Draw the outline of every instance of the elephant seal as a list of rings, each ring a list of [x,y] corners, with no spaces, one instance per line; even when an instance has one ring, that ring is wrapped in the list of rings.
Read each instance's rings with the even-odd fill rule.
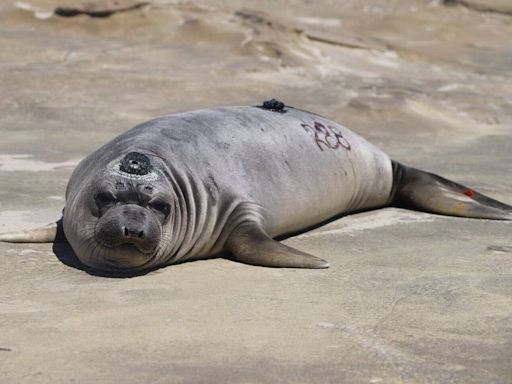
[[[347,128],[323,117],[270,100],[259,106],[240,106],[201,110],[162,117],[141,124],[115,138],[82,160],[73,173],[68,185],[62,223],[65,237],[82,263],[96,269],[110,271],[142,271],[189,260],[209,258],[227,252],[236,261],[268,267],[327,268],[329,262],[276,242],[274,237],[300,231],[342,214],[394,205],[440,214],[479,218],[512,220],[512,207],[436,175],[406,166],[392,160],[383,152]],[[54,241],[58,235],[58,226],[54,224],[48,228],[0,236],[0,240],[13,242]]]

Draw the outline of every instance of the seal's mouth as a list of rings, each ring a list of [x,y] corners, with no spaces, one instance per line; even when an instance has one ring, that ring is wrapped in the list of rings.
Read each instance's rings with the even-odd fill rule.
[[[157,247],[156,245],[150,245],[146,243],[133,241],[127,241],[107,242],[103,240],[100,236],[96,236],[95,241],[101,246],[110,250],[114,250],[123,253],[132,254],[137,252],[144,255],[149,256],[153,255]]]
[[[122,269],[139,268],[146,266],[155,256],[161,243],[162,226],[150,209],[131,203],[117,203],[113,206],[106,209],[96,223],[94,230],[94,242],[99,249],[93,253],[92,262],[102,269],[113,269],[118,270]]]
[[[144,270],[150,268],[155,256],[155,252],[141,252],[137,246],[132,244],[123,244],[113,247],[105,247],[105,245],[98,243],[98,246],[101,247],[101,251],[95,261],[87,264],[93,268],[113,272],[131,272]]]

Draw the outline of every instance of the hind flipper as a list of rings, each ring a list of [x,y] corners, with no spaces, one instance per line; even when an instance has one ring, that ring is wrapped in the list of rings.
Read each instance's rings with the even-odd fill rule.
[[[43,243],[64,242],[66,241],[62,225],[62,218],[56,222],[48,225],[47,226],[29,230],[17,232],[0,233],[0,242],[19,243]]]
[[[512,220],[512,207],[474,191],[469,188],[441,177],[437,175],[406,166],[393,161],[393,175],[394,179],[391,205],[445,215],[475,218],[505,220]]]
[[[316,269],[329,268],[329,263],[324,260],[279,243],[268,236],[261,227],[254,223],[247,223],[235,229],[227,241],[226,246],[227,250],[232,254],[233,260],[244,263],[253,265],[270,267],[305,268]]]

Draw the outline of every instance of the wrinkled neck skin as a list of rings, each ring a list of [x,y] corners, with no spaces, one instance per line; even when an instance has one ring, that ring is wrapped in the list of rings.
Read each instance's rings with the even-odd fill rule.
[[[164,242],[173,245],[166,250],[167,258],[161,264],[166,265],[217,255],[221,251],[230,233],[244,221],[262,221],[256,206],[225,195],[219,194],[216,187],[201,179],[190,171],[176,168],[168,169],[166,176],[170,183],[175,196],[174,215],[171,219],[173,223],[172,230],[166,231],[165,236],[170,236]]]
[[[122,268],[123,272],[143,271],[190,260],[213,257],[221,251],[230,233],[244,221],[262,222],[258,207],[220,193],[216,185],[200,178],[183,165],[170,166],[162,161],[160,156],[156,156],[154,172],[160,176],[158,181],[146,181],[149,185],[153,184],[171,193],[171,211],[167,220],[161,226],[161,237],[157,247],[144,264],[133,268]],[[116,257],[116,251],[99,243],[95,235],[99,218],[95,211],[95,203],[93,198],[99,177],[97,172],[87,172],[87,176],[78,182],[74,181],[73,188],[68,189],[66,206],[63,219],[65,235],[77,256],[83,263],[93,268],[119,271],[119,268],[108,268],[103,265],[105,259]],[[108,167],[103,173],[103,180],[115,182],[120,176],[113,175]]]

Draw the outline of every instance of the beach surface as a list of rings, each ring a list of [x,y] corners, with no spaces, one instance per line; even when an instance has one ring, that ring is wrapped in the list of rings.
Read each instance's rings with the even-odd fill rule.
[[[153,117],[189,110],[228,105],[254,105],[271,98],[329,117],[362,135],[397,161],[443,175],[502,201],[512,203],[512,7],[507,0],[428,1],[424,0],[326,0],[128,1],[28,0],[0,2],[0,231],[31,228],[57,220],[62,212],[66,182],[80,159],[121,132]],[[0,383],[373,383],[512,383],[512,223],[439,216],[393,208],[349,215],[315,230],[284,240],[287,244],[330,261],[328,270],[269,269],[217,259],[167,267],[143,276],[124,279],[92,276],[71,263],[57,258],[51,244],[0,244]]]

